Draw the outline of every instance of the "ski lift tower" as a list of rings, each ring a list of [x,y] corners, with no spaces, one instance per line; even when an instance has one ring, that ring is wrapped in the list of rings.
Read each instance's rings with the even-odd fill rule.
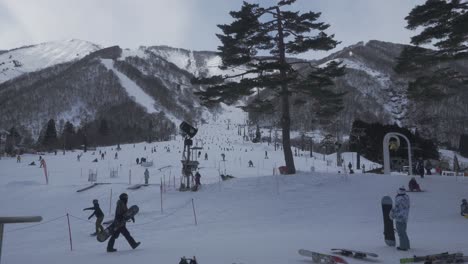
[[[186,181],[186,183],[181,182],[180,191],[190,190],[190,177],[194,177],[192,172],[198,168],[199,162],[195,160],[192,160],[192,148],[193,142],[192,138],[197,134],[198,130],[186,122],[184,120],[179,127],[184,138],[184,142],[183,159],[181,160],[182,164],[182,174]]]

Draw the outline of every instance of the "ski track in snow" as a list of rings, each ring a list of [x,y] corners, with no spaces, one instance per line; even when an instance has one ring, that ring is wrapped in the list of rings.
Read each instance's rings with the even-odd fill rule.
[[[125,89],[129,96],[135,100],[139,104],[146,108],[148,113],[158,113],[162,110],[156,108],[156,102],[140,87],[133,81],[124,74],[117,70],[114,66],[114,61],[111,59],[101,59],[101,61],[105,66],[108,70],[112,70],[120,80],[121,84]],[[180,120],[171,114],[167,110],[165,113],[168,118],[177,125],[181,122]]]

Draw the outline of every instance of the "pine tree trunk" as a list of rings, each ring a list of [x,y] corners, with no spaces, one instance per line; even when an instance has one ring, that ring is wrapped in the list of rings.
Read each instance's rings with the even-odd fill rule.
[[[283,83],[281,86],[281,95],[282,115],[281,120],[282,132],[283,148],[286,166],[287,168],[287,174],[295,174],[296,172],[293,155],[291,150],[290,131],[290,116],[289,97],[289,93],[287,84]],[[280,74],[283,80],[287,79],[286,78],[286,67],[283,67],[286,65],[285,52],[284,38],[282,24],[282,20],[281,13],[279,7],[276,7],[277,14],[278,36],[279,61],[282,66],[280,70]]]

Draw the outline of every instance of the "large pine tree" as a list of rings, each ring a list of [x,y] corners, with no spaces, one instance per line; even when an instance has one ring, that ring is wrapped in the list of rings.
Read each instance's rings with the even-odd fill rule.
[[[420,97],[424,99],[438,100],[443,96],[449,95],[468,84],[468,74],[460,70],[459,66],[454,62],[468,59],[468,2],[465,0],[427,0],[424,4],[415,6],[406,18],[407,24],[406,28],[413,30],[420,29],[420,32],[411,38],[411,43],[416,46],[405,47],[400,56],[395,70],[399,73],[410,73],[416,77],[409,85],[409,95],[413,97]],[[424,45],[428,46],[432,46],[436,49],[423,48]]]
[[[216,34],[222,43],[218,48],[222,63],[221,70],[232,70],[232,74],[222,75],[196,79],[193,83],[209,85],[205,90],[197,93],[205,105],[213,105],[220,102],[231,104],[243,97],[252,95],[256,88],[267,88],[281,100],[281,124],[284,156],[289,175],[296,172],[291,148],[290,135],[290,104],[289,100],[292,93],[306,94],[318,100],[338,101],[342,94],[338,94],[325,89],[333,85],[333,78],[344,74],[344,68],[340,67],[339,63],[332,62],[323,67],[318,67],[305,60],[291,60],[287,57],[304,53],[309,51],[328,50],[334,49],[339,42],[334,39],[334,35],[328,35],[324,32],[330,25],[317,21],[321,13],[309,12],[303,13],[290,11],[290,6],[297,0],[283,0],[271,7],[261,7],[257,4],[251,4],[244,2],[240,10],[229,12],[234,20],[231,24],[218,26],[224,34]],[[258,110],[270,108],[275,98],[266,99],[256,98],[250,106]],[[311,67],[306,71],[297,70],[302,64]]]
[[[42,143],[42,145],[49,149],[57,147],[57,132],[55,123],[54,119],[50,119],[47,124],[47,125],[44,137]]]

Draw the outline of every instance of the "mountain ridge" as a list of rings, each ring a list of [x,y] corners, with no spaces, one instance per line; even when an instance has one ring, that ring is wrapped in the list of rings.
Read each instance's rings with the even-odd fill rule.
[[[190,80],[194,77],[224,74],[230,72],[217,68],[222,61],[215,51],[194,51],[166,46],[141,46],[136,49],[123,49],[118,46],[104,48],[89,42],[77,40],[67,40],[71,47],[52,42],[51,46],[63,47],[64,54],[57,60],[38,57],[38,62],[33,62],[28,67],[32,70],[19,73],[8,80],[0,81],[0,128],[8,129],[12,126],[27,127],[30,122],[36,123],[32,133],[36,139],[40,134],[45,119],[53,118],[58,120],[68,118],[73,119],[76,126],[105,116],[112,119],[120,119],[107,111],[124,102],[127,107],[132,106],[144,119],[152,117],[167,122],[178,120],[200,120],[207,117],[206,113],[217,114],[219,110],[212,110],[202,107],[199,100],[194,94],[201,87],[191,84]],[[353,120],[358,119],[370,122],[393,123],[413,128],[418,128],[419,118],[408,114],[413,112],[421,103],[408,98],[407,93],[408,76],[399,76],[393,70],[398,54],[405,45],[375,40],[365,42],[358,42],[319,60],[310,61],[318,66],[337,59],[347,66],[347,75],[337,79],[334,89],[347,92],[344,98],[345,109],[327,125],[317,123],[311,111],[314,106],[314,101],[307,102],[305,107],[301,106],[293,107],[294,114],[292,127],[297,130],[311,130],[319,128],[329,132],[334,131],[342,135],[349,133]],[[109,59],[114,61],[114,67],[123,74],[165,110],[151,114],[127,93],[116,73],[102,65],[100,59]],[[463,132],[465,128],[460,126],[452,132],[442,127],[421,131],[429,137],[439,137],[439,141],[455,145],[457,140],[455,136]],[[441,102],[430,104],[430,113],[437,116],[443,107],[444,111],[449,108]],[[15,52],[26,51],[39,47],[45,50],[44,43],[14,50]],[[11,115],[15,108],[28,108],[27,114]],[[48,107],[29,101],[33,98],[41,98]],[[70,102],[77,102],[67,106],[57,101],[58,97]],[[36,92],[40,90],[57,98],[49,98]],[[264,120],[271,124],[275,122],[275,116]],[[463,108],[467,104],[460,100],[456,106]],[[0,55],[4,58],[12,55],[7,52]],[[36,114],[30,105],[39,107]],[[107,98],[121,98],[114,102]],[[25,118],[28,114],[36,118]],[[62,113],[76,113],[71,115],[66,115]],[[83,53],[74,54],[78,50]],[[110,92],[107,96],[104,91]]]

